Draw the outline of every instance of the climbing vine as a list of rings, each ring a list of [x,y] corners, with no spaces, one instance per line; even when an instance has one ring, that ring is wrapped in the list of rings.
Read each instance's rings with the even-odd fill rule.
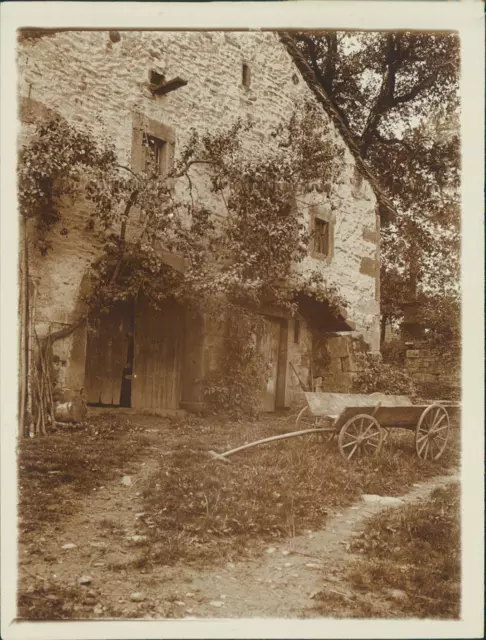
[[[192,131],[173,168],[165,175],[139,172],[120,164],[114,144],[109,139],[100,142],[87,127],[81,131],[59,118],[37,127],[31,142],[22,149],[18,166],[20,215],[35,226],[34,246],[42,255],[54,250],[54,233],[69,234],[68,211],[82,210],[87,220],[87,230],[100,248],[100,255],[91,268],[85,315],[66,328],[50,335],[51,342],[67,335],[87,318],[109,309],[116,301],[134,299],[142,292],[156,308],[169,297],[203,309],[213,297],[226,301],[229,332],[246,334],[224,367],[234,372],[233,381],[208,381],[208,397],[223,399],[238,390],[241,408],[249,403],[243,389],[243,379],[260,379],[257,349],[248,334],[254,332],[256,315],[241,311],[249,305],[273,304],[295,311],[298,292],[326,299],[332,308],[345,305],[335,288],[327,286],[321,272],[294,268],[307,257],[310,234],[302,214],[302,200],[311,188],[325,194],[339,171],[343,153],[322,125],[322,112],[310,103],[303,103],[286,124],[274,128],[265,149],[258,140],[251,121],[237,121],[229,128],[213,132]],[[167,254],[178,256],[183,267],[177,269],[168,264]],[[201,191],[213,193],[211,204],[199,195]]]
[[[262,316],[252,311],[239,306],[230,305],[225,308],[224,318],[220,323],[224,338],[219,350],[216,367],[209,371],[203,381],[203,388],[207,403],[215,412],[223,412],[233,418],[237,419],[243,416],[255,417],[262,408],[261,395],[269,374],[269,365],[259,348],[259,344],[264,328]]]

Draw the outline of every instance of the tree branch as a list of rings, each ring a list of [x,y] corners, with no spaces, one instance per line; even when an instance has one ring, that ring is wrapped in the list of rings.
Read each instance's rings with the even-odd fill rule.
[[[423,91],[429,88],[433,85],[437,78],[436,74],[425,79],[408,92],[399,96],[394,96],[391,102],[391,107],[394,107],[404,103],[409,102],[413,100]]]
[[[119,168],[123,169],[130,173],[139,181],[140,181],[140,177],[130,168],[127,166],[119,164],[115,164],[116,167]]]
[[[189,162],[188,162],[185,167],[184,171],[177,173],[170,174],[169,178],[170,177],[177,178],[185,176],[190,167],[197,164],[210,164],[214,165],[215,163],[214,161],[210,160],[194,160]]]
[[[125,242],[127,223],[130,211],[132,207],[136,202],[139,192],[138,190],[134,190],[131,194],[127,203],[125,209],[123,216],[121,228],[120,233],[120,239]]]
[[[67,337],[73,333],[77,329],[83,325],[87,318],[87,314],[83,314],[80,318],[70,325],[53,333],[48,334],[44,339],[45,340],[49,339],[53,342]]]
[[[397,144],[401,145],[407,149],[411,154],[413,151],[412,147],[408,143],[401,139],[395,138],[386,138],[376,131],[375,130],[374,136],[378,141],[385,145],[392,144]]]

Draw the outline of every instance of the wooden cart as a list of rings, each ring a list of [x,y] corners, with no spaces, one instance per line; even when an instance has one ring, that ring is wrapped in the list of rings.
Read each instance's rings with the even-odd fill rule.
[[[450,426],[450,413],[457,410],[458,406],[447,402],[436,401],[427,405],[413,405],[410,397],[389,395],[378,393],[364,395],[312,392],[305,392],[307,404],[297,416],[296,425],[299,430],[307,431],[311,430],[330,438],[337,437],[340,453],[348,460],[364,455],[377,455],[391,428],[399,428],[415,431],[415,446],[418,457],[423,460],[438,460],[444,452],[447,444]]]

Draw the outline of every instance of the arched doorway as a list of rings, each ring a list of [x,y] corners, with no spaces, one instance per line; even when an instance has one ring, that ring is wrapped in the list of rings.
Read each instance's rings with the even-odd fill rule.
[[[100,406],[132,407],[137,409],[172,410],[179,408],[181,396],[181,372],[184,353],[184,309],[174,301],[168,299],[159,310],[151,307],[146,297],[142,295],[135,302],[118,302],[106,313],[97,318],[88,334],[86,356],[85,387],[89,404]]]

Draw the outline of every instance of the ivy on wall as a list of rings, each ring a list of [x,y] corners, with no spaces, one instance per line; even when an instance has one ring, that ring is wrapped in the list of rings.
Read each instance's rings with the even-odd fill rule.
[[[31,142],[21,150],[18,167],[19,213],[36,227],[32,243],[43,256],[54,249],[53,234],[68,235],[70,206],[86,207],[87,230],[102,246],[100,257],[90,266],[90,291],[86,298],[86,312],[70,326],[50,335],[50,342],[65,337],[89,317],[108,310],[116,301],[134,299],[142,291],[156,308],[169,296],[203,311],[213,297],[225,302],[233,334],[239,321],[244,337],[224,369],[234,372],[233,381],[213,380],[208,386],[208,396],[223,401],[244,378],[259,380],[257,351],[248,343],[248,327],[255,324],[255,314],[234,310],[269,303],[296,311],[296,296],[300,291],[324,300],[336,308],[346,306],[336,289],[327,286],[321,270],[302,273],[293,267],[308,255],[309,235],[301,205],[306,193],[314,188],[325,194],[342,169],[343,152],[323,125],[320,108],[305,102],[284,125],[277,126],[270,134],[268,144],[247,150],[254,124],[237,120],[229,129],[203,133],[193,130],[168,176],[138,173],[119,163],[113,142],[108,138],[101,144],[88,127],[79,130],[61,118],[37,126]],[[215,209],[199,196],[202,181],[224,215],[217,217]],[[186,268],[174,270],[163,257],[165,251],[179,256]],[[241,406],[249,405],[241,390]]]

